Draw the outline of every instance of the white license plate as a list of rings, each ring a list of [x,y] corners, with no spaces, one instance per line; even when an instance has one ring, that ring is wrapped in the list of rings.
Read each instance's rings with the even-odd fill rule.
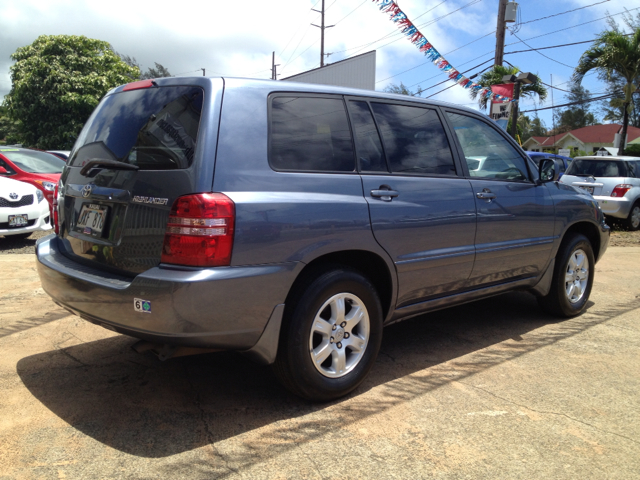
[[[25,214],[21,215],[9,215],[8,218],[9,222],[9,227],[17,227],[24,226],[28,224],[28,216]]]
[[[107,211],[108,207],[94,204],[87,204],[82,207],[77,223],[77,226],[83,233],[91,235],[97,235],[101,233],[105,225],[107,218]]]
[[[580,188],[586,191],[591,194],[595,193],[594,192],[594,187],[580,186]]]

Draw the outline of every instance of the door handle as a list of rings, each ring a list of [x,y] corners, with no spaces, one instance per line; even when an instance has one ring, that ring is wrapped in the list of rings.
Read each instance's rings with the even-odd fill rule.
[[[370,191],[371,196],[375,198],[379,198],[380,200],[388,202],[392,201],[392,198],[399,196],[399,192],[391,189],[388,185],[382,185],[379,189],[375,189]]]
[[[490,200],[494,199],[498,196],[497,195],[489,190],[489,189],[486,188],[482,190],[484,191],[478,192],[476,194],[477,199]]]

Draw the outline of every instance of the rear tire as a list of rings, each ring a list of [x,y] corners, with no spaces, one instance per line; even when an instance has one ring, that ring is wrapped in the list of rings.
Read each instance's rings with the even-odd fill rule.
[[[373,366],[381,345],[382,333],[382,309],[376,290],[367,278],[358,272],[347,267],[336,266],[328,270],[323,270],[308,278],[295,288],[289,298],[281,333],[278,354],[272,369],[280,381],[292,393],[312,401],[329,401],[342,397],[358,387]]]
[[[640,227],[640,202],[636,202],[632,207],[630,212],[627,218],[622,221],[625,228],[629,231],[637,231]]]
[[[551,287],[549,293],[543,297],[538,297],[538,303],[545,312],[555,316],[568,318],[578,315],[584,311],[592,288],[595,262],[592,246],[587,238],[580,234],[569,234],[564,240],[557,255]]]

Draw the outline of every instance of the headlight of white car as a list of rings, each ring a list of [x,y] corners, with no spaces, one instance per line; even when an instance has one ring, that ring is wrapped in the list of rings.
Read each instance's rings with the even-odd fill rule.
[[[50,191],[54,191],[55,189],[56,184],[52,182],[46,181],[39,181],[35,180],[42,185],[45,190]]]
[[[42,202],[44,199],[44,195],[41,190],[37,189],[36,190],[36,194],[38,201],[38,203]]]

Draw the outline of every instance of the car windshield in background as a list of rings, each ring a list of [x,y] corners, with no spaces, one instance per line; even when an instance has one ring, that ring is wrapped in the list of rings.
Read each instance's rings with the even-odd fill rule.
[[[64,161],[53,155],[44,152],[20,150],[21,151],[7,151],[5,150],[1,153],[18,167],[25,172],[31,173],[52,174],[61,173],[65,165]]]
[[[72,157],[68,163],[73,166],[82,166],[86,161],[95,159],[119,161],[134,165],[144,170],[160,170],[189,168],[193,160],[203,101],[203,90],[198,87],[155,87],[123,92],[107,96],[96,109],[77,140]],[[93,121],[96,117],[102,121]]]
[[[567,170],[565,175],[582,176],[605,177],[625,177],[629,175],[624,161],[608,160],[582,159],[574,159]]]

